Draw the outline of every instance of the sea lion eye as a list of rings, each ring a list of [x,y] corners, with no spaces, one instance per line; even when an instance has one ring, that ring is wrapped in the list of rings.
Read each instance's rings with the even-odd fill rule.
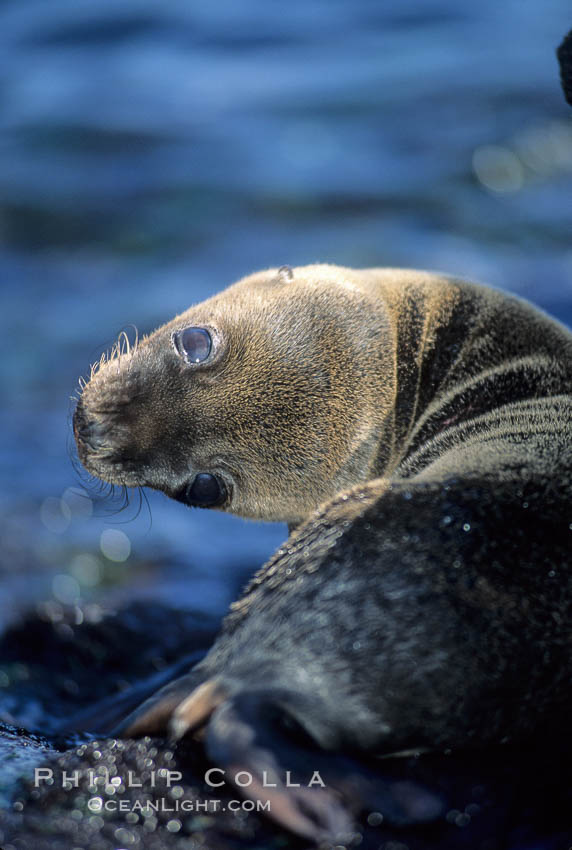
[[[227,491],[225,486],[221,479],[214,475],[209,473],[198,473],[185,492],[185,501],[189,506],[208,507],[212,507],[223,503],[227,497]]]
[[[212,339],[210,334],[205,328],[199,327],[190,327],[177,332],[173,336],[173,341],[178,354],[184,358],[188,364],[196,364],[204,362],[210,355],[212,348]]]

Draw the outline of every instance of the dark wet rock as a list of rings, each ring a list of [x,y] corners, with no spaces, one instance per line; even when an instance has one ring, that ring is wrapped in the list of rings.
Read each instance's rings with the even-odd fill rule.
[[[190,652],[195,654],[194,661],[210,646],[218,628],[218,620],[193,612],[176,610],[148,602],[136,602],[116,612],[105,612],[97,605],[67,607],[49,601],[4,634],[0,641],[0,719],[43,731],[54,731],[65,717],[94,705],[103,699],[129,690],[134,684],[151,678],[159,682],[162,673],[167,676],[169,665],[182,661]]]
[[[215,847],[221,849],[247,845],[256,840],[259,847],[284,847],[286,840],[257,816],[223,810],[232,796],[212,792],[210,805],[203,777],[208,766],[201,761],[200,749],[187,744],[176,754],[163,742],[143,739],[139,741],[94,741],[80,746],[46,763],[53,771],[53,784],[39,784],[37,788],[32,779],[25,781],[9,818],[5,816],[5,840],[14,841],[17,848],[36,850],[82,847],[92,850],[107,850],[112,847],[178,848]],[[78,787],[62,788],[63,770]],[[109,809],[121,806],[127,810],[121,813]],[[130,786],[130,782],[140,783],[142,787]]]
[[[9,803],[16,782],[36,767],[41,764],[43,760],[53,755],[57,748],[54,741],[49,740],[43,736],[28,732],[23,729],[6,724],[0,723],[0,763],[2,767],[0,774],[0,805]]]
[[[40,780],[35,787],[32,768],[17,790],[11,812],[0,819],[4,850],[12,847],[27,850],[86,848],[101,850],[120,847],[168,848],[174,850],[203,847],[218,850],[239,847],[272,848],[306,846],[269,823],[258,812],[229,811],[229,803],[239,797],[231,787],[209,789],[204,778],[209,765],[204,761],[200,744],[189,740],[174,748],[163,741],[146,738],[136,741],[103,740],[87,742],[37,764],[53,771],[52,785]],[[418,782],[430,785],[448,801],[445,813],[433,824],[411,827],[390,827],[376,810],[364,813],[355,846],[393,850],[481,848],[491,850],[537,847],[558,850],[570,839],[569,814],[572,801],[571,789],[559,774],[562,751],[500,748],[482,753],[460,753],[386,760],[376,769],[402,793],[404,786],[413,789]],[[65,770],[75,787],[63,788]]]

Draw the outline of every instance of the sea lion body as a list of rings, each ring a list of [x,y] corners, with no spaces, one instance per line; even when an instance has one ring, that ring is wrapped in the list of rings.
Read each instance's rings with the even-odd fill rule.
[[[299,527],[234,605],[211,652],[190,674],[161,690],[120,726],[128,734],[206,729],[206,749],[213,761],[235,773],[241,765],[258,778],[293,762],[296,741],[312,742],[321,752],[383,754],[407,748],[440,748],[519,738],[570,711],[572,672],[572,438],[572,336],[561,326],[521,300],[481,286],[422,272],[381,269],[360,271],[312,265],[289,273],[272,270],[249,277],[163,326],[129,353],[114,357],[97,370],[82,395],[74,423],[80,456],[89,470],[109,481],[154,486],[179,499],[199,475],[220,475],[225,499],[218,507],[247,516],[284,520]],[[279,781],[272,793],[256,782],[252,795],[275,801],[273,817],[312,838],[335,831],[332,800],[315,789],[292,792]],[[175,335],[185,328],[209,327],[214,357],[196,369],[181,358]]]

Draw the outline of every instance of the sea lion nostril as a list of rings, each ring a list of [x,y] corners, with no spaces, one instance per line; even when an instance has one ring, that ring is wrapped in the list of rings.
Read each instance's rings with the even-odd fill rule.
[[[74,413],[72,422],[74,435],[77,440],[81,440],[86,428],[86,418],[84,409],[82,404],[79,402]]]
[[[106,429],[96,419],[92,418],[88,419],[83,405],[79,402],[73,417],[73,431],[77,442],[80,443],[94,451],[105,446],[105,437]]]

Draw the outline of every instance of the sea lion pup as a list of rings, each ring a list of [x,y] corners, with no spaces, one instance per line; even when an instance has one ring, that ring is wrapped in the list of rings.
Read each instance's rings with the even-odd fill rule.
[[[328,774],[328,788],[288,788],[285,770],[300,768],[304,752],[311,768],[323,753],[376,755],[411,749],[474,745],[520,738],[549,720],[554,723],[572,709],[572,569],[572,334],[524,301],[482,286],[418,271],[387,269],[354,270],[326,265],[258,272],[182,314],[131,348],[99,365],[84,389],[73,420],[79,454],[88,471],[111,483],[152,486],[183,502],[298,526],[287,542],[255,577],[224,622],[221,635],[203,661],[145,702],[115,730],[127,735],[194,732],[203,739],[209,758],[237,782],[241,769],[254,778],[244,792],[272,803],[272,817],[299,833],[317,840],[340,833],[340,807],[332,787],[345,793],[343,769]],[[421,796],[387,808],[389,817],[423,820],[432,804]]]

